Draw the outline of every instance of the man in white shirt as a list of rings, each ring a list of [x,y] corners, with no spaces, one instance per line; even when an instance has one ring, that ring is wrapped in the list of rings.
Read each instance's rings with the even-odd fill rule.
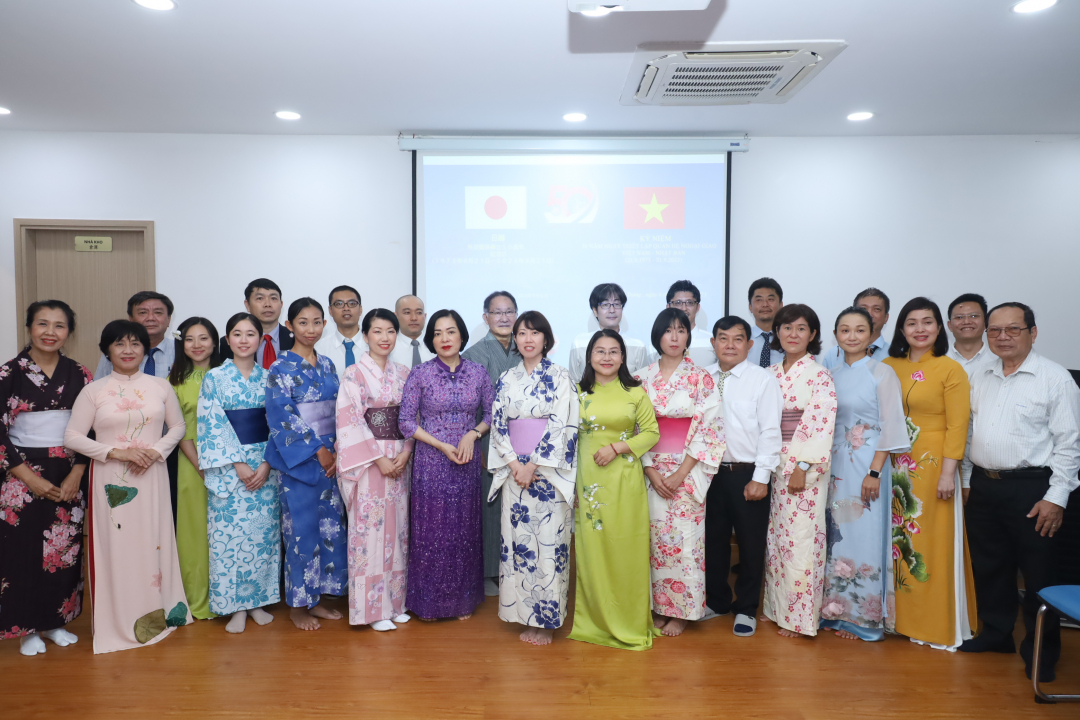
[[[699,289],[691,282],[687,280],[675,281],[667,291],[666,300],[669,308],[674,308],[684,311],[690,320],[691,328],[691,335],[687,354],[696,366],[702,368],[715,364],[717,360],[712,347],[712,336],[706,329],[696,326],[696,317],[700,308],[701,295]]]
[[[650,348],[641,341],[621,333],[620,326],[627,297],[622,288],[616,283],[602,283],[592,290],[589,300],[590,307],[601,329],[608,328],[620,333],[626,346],[627,356],[626,360],[628,372],[633,373],[640,369],[648,366],[653,360],[653,354]],[[570,352],[569,372],[574,383],[580,382],[587,361],[585,355],[588,344],[595,332],[586,332],[578,335],[575,339]]]
[[[868,355],[880,360],[888,356],[888,350],[892,342],[882,334],[889,319],[890,303],[889,299],[884,292],[876,288],[870,287],[857,294],[853,302],[853,306],[864,309],[870,314],[873,325],[870,345],[867,350]],[[822,360],[831,358],[843,361],[844,353],[838,345],[831,348],[823,353]]]
[[[360,331],[360,323],[363,313],[360,294],[355,288],[347,285],[340,285],[331,291],[328,300],[328,311],[335,324],[334,329],[326,328],[322,337],[315,347],[316,352],[332,360],[340,380],[348,367],[356,363],[367,348]]]
[[[996,362],[977,371],[972,378],[972,423],[963,470],[965,516],[982,632],[959,648],[967,652],[1014,652],[1013,629],[1017,613],[1017,571],[1024,573],[1025,594],[1021,606],[1027,632],[1019,650],[1031,678],[1036,613],[1040,604],[1037,592],[1054,583],[1057,566],[1055,534],[1060,530],[1069,494],[1077,488],[1080,465],[1080,390],[1066,369],[1037,354],[1032,348],[1038,334],[1032,309],[1021,303],[1002,303],[988,313],[987,337]],[[1052,682],[1060,652],[1059,619],[1050,612],[1046,618],[1040,681]]]
[[[783,292],[778,282],[771,278],[764,277],[752,282],[748,294],[749,308],[755,322],[750,338],[751,343],[748,352],[749,360],[760,367],[766,368],[781,361],[784,355],[783,351],[771,349],[771,341],[773,337],[772,326],[775,315],[783,306]]]
[[[961,364],[971,380],[977,371],[996,363],[996,358],[983,341],[986,326],[987,304],[983,296],[973,293],[966,293],[958,297],[948,307],[947,324],[954,337],[954,343],[946,355]]]
[[[771,474],[779,464],[782,441],[780,426],[783,403],[782,391],[774,375],[756,364],[753,357],[748,358],[750,324],[736,316],[729,316],[715,322],[713,347],[719,362],[708,368],[720,394],[727,448],[707,495],[705,524],[706,600],[706,619],[735,612],[734,632],[738,636],[749,636],[755,633],[758,605],[764,574],[770,505]],[[739,567],[733,595],[728,582],[731,549],[730,541],[733,530],[739,547]]]
[[[432,359],[436,356],[424,345],[423,338],[427,317],[423,301],[415,295],[406,295],[399,298],[395,304],[395,313],[399,319],[400,329],[396,345],[390,356],[392,360],[410,368]]]
[[[168,330],[174,309],[172,301],[165,295],[151,291],[141,291],[132,296],[127,303],[128,318],[142,325],[147,331],[151,345],[145,354],[140,369],[146,374],[164,378],[168,376],[175,359],[175,343],[173,338],[168,336]],[[103,354],[94,373],[94,379],[99,379],[112,373],[112,363]]]

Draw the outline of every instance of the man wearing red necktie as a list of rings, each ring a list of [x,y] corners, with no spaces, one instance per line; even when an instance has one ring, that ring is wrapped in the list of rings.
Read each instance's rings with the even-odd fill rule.
[[[256,355],[256,362],[267,370],[284,351],[290,350],[293,345],[293,335],[283,326],[278,323],[283,306],[280,287],[273,281],[266,278],[259,278],[250,282],[245,289],[245,309],[258,318],[262,326],[263,337]],[[232,357],[232,353],[227,343],[226,338],[222,338],[220,351],[223,359]]]

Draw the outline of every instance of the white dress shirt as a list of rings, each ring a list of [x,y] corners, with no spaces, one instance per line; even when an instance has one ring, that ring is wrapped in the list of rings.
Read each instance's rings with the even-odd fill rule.
[[[717,363],[717,358],[711,344],[712,335],[705,328],[696,327],[691,330],[691,339],[688,350],[688,355],[695,365],[701,368],[706,368]]]
[[[723,462],[753,462],[756,466],[752,480],[764,484],[770,483],[772,472],[779,466],[782,445],[781,418],[784,401],[780,386],[773,374],[759,366],[749,357],[734,367],[724,383],[721,403],[724,422],[724,432],[727,444]],[[706,368],[716,383],[719,392],[719,364],[715,363]]]
[[[412,369],[413,347],[412,343],[413,339],[399,332],[397,337],[397,341],[395,347],[390,356],[392,360],[401,364],[408,368]],[[423,341],[423,336],[417,339],[420,358],[421,362],[425,362],[434,358],[436,356],[428,350]]]
[[[751,323],[752,330],[751,335],[752,344],[748,354],[747,360],[760,367],[759,361],[762,350],[760,345],[763,341],[763,332],[756,324]],[[784,353],[770,348],[770,366],[782,361],[784,357]]]
[[[650,346],[646,346],[643,342],[634,338],[622,335],[628,357],[626,359],[628,370],[632,374],[640,369],[648,367],[658,356]],[[571,378],[574,383],[579,383],[586,366],[586,359],[585,355],[590,341],[596,331],[578,334],[576,337],[570,351],[569,369]]]
[[[1001,359],[995,357],[994,363],[982,368],[972,377],[971,406],[972,421],[966,455],[963,462],[963,487],[969,487],[972,465],[991,470],[1050,467],[1053,473],[1044,500],[1066,508],[1070,492],[1077,488],[1080,465],[1080,389],[1063,367],[1031,351],[1016,371],[1005,378]]]
[[[175,342],[172,333],[167,332],[164,339],[153,349],[161,351],[155,354],[155,377],[167,378],[175,359]],[[95,381],[112,373],[113,369],[112,363],[103,355],[100,359],[94,374]],[[140,371],[144,369],[149,354],[148,353],[140,364]]]
[[[346,340],[351,340],[354,344],[353,348],[354,362],[358,362],[362,354],[369,349],[359,330],[353,338],[345,338],[335,326],[333,330],[327,330],[316,344],[315,349],[318,354],[326,356],[333,362],[340,381],[346,369],[345,359],[346,355],[346,348],[344,344]]]
[[[873,352],[868,355],[876,360],[883,361],[888,355],[888,350],[891,344],[891,340],[887,339],[883,334],[870,344],[869,348],[875,348]],[[844,360],[844,355],[842,349],[837,345],[825,350],[817,360],[824,366],[830,367],[825,361]]]
[[[985,342],[981,349],[969,360],[956,351],[955,347],[950,347],[946,355],[960,364],[968,374],[969,380],[973,379],[974,374],[982,369],[993,365],[999,359],[989,349]]]

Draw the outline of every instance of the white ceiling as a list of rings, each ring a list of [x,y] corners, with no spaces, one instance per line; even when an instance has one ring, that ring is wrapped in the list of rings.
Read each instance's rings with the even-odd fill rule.
[[[712,134],[735,132],[759,136],[1080,133],[1080,0],[1064,0],[1046,12],[1020,16],[1009,11],[1013,0],[716,0],[703,12],[625,13],[594,19],[568,13],[562,0],[181,0],[173,12],[147,11],[128,0],[2,0],[0,7],[0,105],[13,111],[0,119],[0,129],[212,133],[353,134],[439,133]],[[637,44],[652,41],[740,40],[842,39],[850,47],[787,104],[714,107],[623,107],[618,97]],[[280,108],[300,111],[303,120],[289,124],[272,116]],[[869,109],[877,115],[864,124],[847,122],[846,114]],[[572,126],[560,118],[566,111],[584,111],[589,120]]]

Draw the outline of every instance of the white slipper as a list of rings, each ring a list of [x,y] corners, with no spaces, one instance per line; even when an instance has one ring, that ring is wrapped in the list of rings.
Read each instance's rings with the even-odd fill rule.
[[[397,629],[396,625],[391,620],[379,620],[371,623],[371,628],[376,631],[383,632]]]
[[[411,620],[411,616],[406,613],[401,613],[403,614],[397,616],[392,619],[394,623],[400,624],[409,622]]]

